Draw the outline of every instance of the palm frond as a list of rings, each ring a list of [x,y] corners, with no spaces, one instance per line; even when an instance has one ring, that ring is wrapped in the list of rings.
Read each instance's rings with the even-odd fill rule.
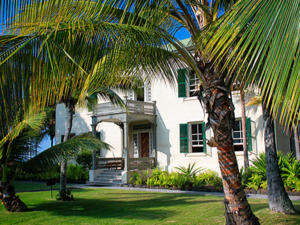
[[[282,103],[283,95],[285,95],[281,115],[281,122],[287,124],[291,121],[294,121],[297,115],[295,113],[300,105],[300,84],[299,80],[300,68],[300,45],[299,41],[300,37],[299,27],[300,21],[300,2],[296,0],[286,1],[268,0],[270,1],[256,0],[242,0],[237,3],[219,19],[203,32],[204,39],[204,43],[207,43],[205,51],[209,53],[211,57],[216,59],[216,64],[227,58],[224,67],[228,69],[230,75],[236,73],[240,76],[244,76],[246,81],[255,82],[261,87],[262,96],[267,96],[267,102],[272,110],[273,115],[277,115]],[[242,71],[243,64],[247,70]],[[292,110],[288,109],[288,101]]]
[[[89,150],[105,149],[108,150],[112,147],[87,133],[83,133],[72,138],[65,142],[63,142],[45,150],[23,164],[24,170],[29,170],[33,172],[37,172],[49,170],[62,161],[71,157],[76,156],[82,149]]]

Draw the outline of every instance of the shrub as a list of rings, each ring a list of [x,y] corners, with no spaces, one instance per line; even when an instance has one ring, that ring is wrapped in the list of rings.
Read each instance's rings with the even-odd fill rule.
[[[135,184],[139,185],[144,183],[148,174],[148,170],[145,174],[139,174],[138,172],[134,171],[132,176],[129,181],[130,182],[134,183]]]
[[[69,164],[67,167],[67,180],[87,180],[89,175],[87,171],[81,166],[77,164]]]
[[[92,152],[90,151],[83,151],[81,152],[77,155],[76,162],[84,168],[84,169],[89,170],[91,169],[92,165]]]
[[[176,167],[174,168],[180,171],[186,178],[187,179],[191,182],[192,180],[196,175],[198,173],[204,169],[204,168],[201,167],[197,168],[194,169],[195,165],[195,163],[194,163],[191,165],[190,163],[186,169],[184,166]]]
[[[252,174],[254,175],[250,178],[248,183],[246,184],[246,188],[258,190],[262,183],[263,176],[258,174]]]
[[[205,172],[198,175],[198,182],[202,182],[200,181],[203,180],[204,185],[209,185],[213,186],[217,188],[222,188],[223,186],[222,180],[219,176],[217,172],[210,170],[205,171]]]

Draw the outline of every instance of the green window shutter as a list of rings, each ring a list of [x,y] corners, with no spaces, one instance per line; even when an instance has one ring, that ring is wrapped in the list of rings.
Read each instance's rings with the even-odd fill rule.
[[[188,124],[180,124],[180,153],[188,153]]]
[[[203,152],[206,153],[207,152],[206,147],[206,139],[205,126],[205,122],[202,122],[202,130],[203,144]]]
[[[251,127],[251,118],[246,118],[246,122],[247,138],[247,147],[248,151],[252,151],[252,142]]]
[[[187,97],[186,82],[186,69],[180,69],[176,72],[178,72],[178,97],[180,98]]]
[[[96,138],[100,140],[101,140],[101,132],[96,132]]]

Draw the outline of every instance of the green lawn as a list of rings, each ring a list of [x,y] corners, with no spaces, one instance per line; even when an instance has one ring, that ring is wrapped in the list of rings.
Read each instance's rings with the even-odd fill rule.
[[[0,206],[0,224],[102,224],[225,224],[223,198],[211,196],[203,196],[184,194],[171,194],[104,189],[73,189],[75,201],[67,202],[59,202],[50,198],[50,192],[46,191],[40,192],[29,192],[19,193],[20,198],[28,205],[30,211],[22,213],[15,213],[7,212]],[[288,215],[273,213],[268,210],[268,204],[266,200],[254,199],[248,199],[255,214],[259,217],[261,224],[300,224],[300,214],[294,215]],[[300,212],[300,201],[294,201],[295,208]]]
[[[51,186],[46,186],[46,182],[42,183],[36,182],[16,182],[18,181],[14,182],[14,186],[16,191],[18,192],[19,191],[38,190],[51,189]],[[57,184],[52,186],[52,189],[59,188],[59,184]]]

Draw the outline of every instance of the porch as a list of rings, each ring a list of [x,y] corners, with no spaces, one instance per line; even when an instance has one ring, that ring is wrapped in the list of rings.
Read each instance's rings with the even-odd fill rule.
[[[120,152],[122,157],[116,157],[104,158],[96,157],[96,151],[93,152],[93,166],[90,172],[90,180],[89,184],[93,184],[97,185],[97,180],[104,173],[110,171],[119,171],[121,175],[121,183],[128,183],[131,177],[132,171],[137,170],[141,171],[144,170],[150,170],[156,166],[157,159],[156,144],[156,102],[146,102],[130,100],[125,96],[124,102],[128,110],[113,106],[110,102],[99,104],[94,108],[92,118],[92,131],[93,135],[96,135],[97,130],[97,125],[101,126],[101,122],[107,122],[116,124],[120,128],[121,140],[120,139],[121,147]],[[117,180],[111,179],[112,183]]]

